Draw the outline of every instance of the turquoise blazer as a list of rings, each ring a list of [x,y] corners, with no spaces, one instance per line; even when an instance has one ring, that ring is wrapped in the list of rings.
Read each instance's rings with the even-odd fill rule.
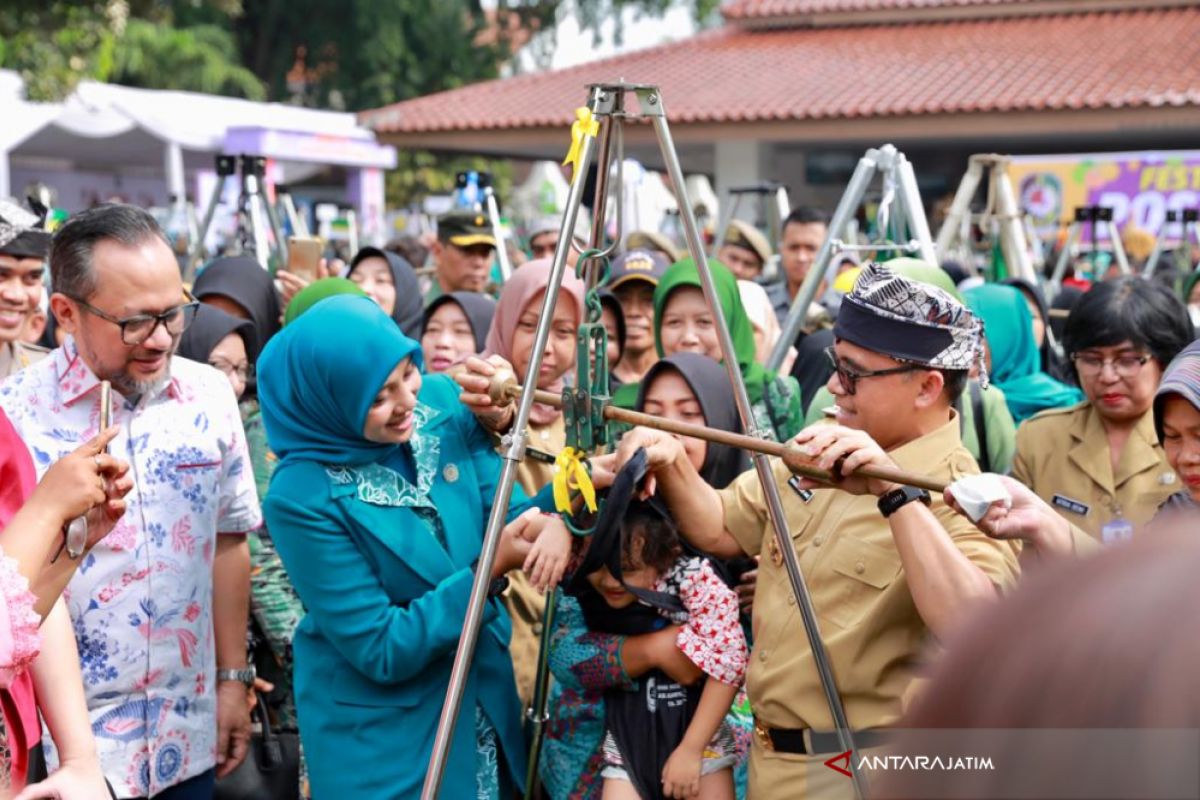
[[[294,679],[301,737],[316,800],[415,798],[420,794],[468,602],[476,562],[502,464],[489,437],[457,398],[458,388],[442,376],[426,376],[419,398],[437,412],[421,426],[422,434],[440,439],[437,473],[429,493],[443,521],[448,547],[443,549],[419,515],[408,507],[375,505],[359,499],[356,484],[338,484],[320,463],[303,461],[281,465],[273,476],[263,510],[274,542],[307,612],[294,636]],[[498,734],[508,776],[520,785],[526,772],[526,752],[509,650],[511,623],[500,600],[489,599],[463,699],[440,796],[451,800],[476,797],[476,705],[481,707]],[[516,485],[508,517],[512,518],[533,505]]]

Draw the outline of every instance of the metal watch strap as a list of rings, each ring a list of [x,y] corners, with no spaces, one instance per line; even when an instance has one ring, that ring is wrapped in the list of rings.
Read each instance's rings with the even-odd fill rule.
[[[241,669],[230,669],[218,668],[216,672],[216,680],[219,682],[225,681],[238,682],[248,686],[253,686],[256,676],[256,672],[253,666]]]
[[[927,506],[931,505],[931,496],[927,490],[911,486],[903,486],[879,497],[877,504],[881,514],[886,518],[890,516],[898,510],[909,503],[918,500],[922,502]]]

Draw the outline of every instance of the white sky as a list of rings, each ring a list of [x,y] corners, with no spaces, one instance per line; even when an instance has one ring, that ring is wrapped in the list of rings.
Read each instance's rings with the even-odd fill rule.
[[[592,32],[581,32],[574,14],[566,14],[555,30],[556,39],[551,68],[558,69],[687,38],[698,30],[689,8],[677,6],[672,8],[661,18],[641,17],[632,9],[626,9],[624,16],[624,34],[622,46],[618,48],[613,44],[614,20],[606,20],[601,27],[601,45],[595,46]],[[528,53],[523,52],[518,55],[522,71],[530,71],[535,67]]]

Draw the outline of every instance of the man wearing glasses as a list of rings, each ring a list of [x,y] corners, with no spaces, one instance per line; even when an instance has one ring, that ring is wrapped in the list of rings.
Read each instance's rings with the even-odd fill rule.
[[[250,733],[246,685],[254,680],[245,658],[250,564],[245,534],[262,523],[238,411],[228,380],[215,369],[174,357],[179,338],[195,315],[196,303],[184,293],[176,261],[161,229],[146,212],[128,205],[105,205],[75,216],[58,231],[51,246],[52,308],[68,339],[47,358],[12,377],[0,389],[0,403],[28,445],[40,471],[97,431],[100,380],[110,381],[114,391],[113,422],[122,429],[110,447],[131,462],[136,488],[127,496],[128,512],[113,532],[91,552],[69,586],[67,604],[79,652],[54,652],[63,645],[48,635],[37,669],[54,669],[58,683],[79,663],[101,763],[119,798],[211,798],[215,776],[231,771],[244,757]]]
[[[794,548],[808,585],[845,709],[860,750],[876,747],[901,714],[927,641],[948,631],[973,603],[988,601],[1018,576],[1017,551],[1010,543],[993,541],[927,491],[849,475],[864,465],[893,465],[948,481],[979,470],[961,443],[954,401],[982,356],[982,328],[971,312],[939,288],[921,285],[874,263],[866,268],[839,310],[832,353],[835,371],[828,384],[837,408],[834,424],[811,425],[794,438],[819,467],[847,475],[834,489],[792,475],[778,459],[773,466]],[[750,797],[840,798],[853,796],[850,779],[825,765],[841,752],[772,529],[756,472],[747,472],[722,492],[711,489],[691,467],[677,438],[654,431],[636,428],[621,441],[617,462],[622,463],[639,447],[646,447],[659,494],[664,497],[681,531],[697,548],[721,558],[761,555],[753,612],[754,644],[746,685],[755,719],[749,774]]]

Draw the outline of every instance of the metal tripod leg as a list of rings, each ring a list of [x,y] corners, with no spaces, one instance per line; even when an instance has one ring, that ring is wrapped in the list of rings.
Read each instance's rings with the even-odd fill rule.
[[[661,96],[655,87],[637,89],[643,115],[651,117],[670,179],[678,194],[688,248],[696,264],[706,300],[713,310],[724,364],[735,393],[735,398],[744,428],[750,436],[762,436],[756,425],[728,326],[722,313],[713,278],[704,253],[702,239],[687,199],[683,173],[666,119]],[[838,735],[840,746],[845,750],[854,750],[853,738],[819,628],[811,597],[796,557],[778,489],[767,457],[756,453],[753,461],[767,504],[768,514],[811,649],[818,674]],[[863,779],[850,758],[853,785],[858,799],[866,796]],[[828,250],[828,241],[823,247]]]
[[[511,433],[505,437],[502,469],[490,512],[459,643],[454,659],[449,684],[439,720],[429,765],[421,795],[422,800],[433,800],[438,797],[469,671],[474,655],[499,541],[510,503],[518,465],[524,455],[527,427],[543,355],[548,341],[555,303],[559,296],[571,241],[586,182],[582,177],[588,169],[593,153],[594,137],[584,133],[576,167],[580,173],[572,182],[539,318],[529,366]],[[591,93],[588,104],[593,114],[606,110],[612,101],[597,87]]]
[[[1106,219],[1103,223],[1107,232],[1113,251],[1116,262],[1122,275],[1128,277],[1131,273],[1131,268],[1121,239],[1114,222]]]
[[[498,206],[493,190],[489,187],[485,193],[485,207],[496,243],[496,251],[500,269],[502,282],[507,282],[512,274],[512,267],[507,248],[507,237],[503,235]]]
[[[543,630],[539,649],[532,704],[525,714],[532,727],[532,731],[524,799],[533,800],[538,796],[539,772],[538,767],[544,740],[545,727],[549,718],[546,712],[550,680],[549,669],[549,656],[552,643],[554,618],[557,610],[558,592],[554,590],[548,594],[542,622]],[[594,223],[589,234],[588,249],[602,253],[605,233],[612,138],[615,126],[620,137],[619,125],[610,115],[599,119],[600,127],[597,139],[597,175],[594,199]],[[586,289],[591,289],[600,279],[598,257],[588,259],[584,265]],[[616,201],[619,239],[622,200],[618,190]],[[620,161],[623,157],[623,147],[618,147],[618,188],[621,174]],[[616,95],[614,110],[620,110],[622,97]]]
[[[1082,230],[1081,224],[1073,222],[1069,225],[1067,238],[1060,252],[1056,266],[1049,283],[1049,294],[1048,301],[1053,301],[1054,297],[1061,291],[1063,279],[1072,256],[1072,252],[1079,240]]]
[[[944,260],[952,254],[952,246],[962,230],[967,229],[970,217],[970,205],[981,183],[984,168],[982,160],[973,155],[969,160],[967,169],[954,196],[949,210],[936,237],[936,250],[939,257]]]
[[[860,160],[830,223],[828,237],[819,251],[812,267],[793,301],[781,335],[767,359],[766,365],[769,370],[778,370],[800,331],[808,310],[823,280],[830,286],[837,275],[832,260],[834,243],[854,216],[875,173],[884,174],[886,186],[894,187],[897,219],[904,224],[917,244],[917,256],[933,264],[937,264],[936,253],[925,216],[911,163],[889,143],[878,149],[869,150]]]
[[[833,242],[840,237],[861,204],[862,198],[879,168],[879,162],[884,150],[871,148],[860,159],[830,222],[827,235],[803,283],[793,300],[781,334],[768,357],[766,365],[769,370],[778,370],[802,328],[809,307],[815,298],[833,254]]]
[[[991,179],[996,195],[996,210],[999,217],[1000,243],[1005,262],[1016,275],[1038,286],[1038,277],[1029,253],[1029,245],[1026,235],[1023,218],[1017,203],[1016,195],[1007,171],[1007,158],[993,165]]]

